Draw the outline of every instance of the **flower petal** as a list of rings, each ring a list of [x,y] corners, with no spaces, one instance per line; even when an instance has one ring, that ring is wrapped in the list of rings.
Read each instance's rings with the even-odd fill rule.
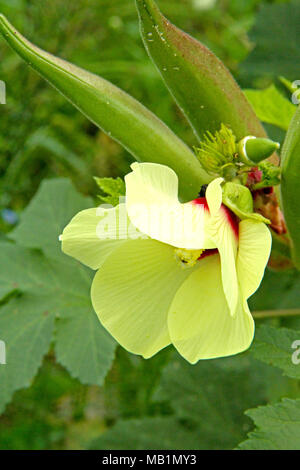
[[[254,323],[246,302],[242,302],[240,297],[235,317],[230,316],[228,307],[223,290],[221,276],[220,256],[216,254],[199,261],[198,268],[182,285],[177,292],[170,308],[168,319],[169,331],[172,342],[181,355],[191,363],[195,363],[200,359],[207,359],[227,356],[236,354],[245,350],[250,346],[254,333]]]
[[[250,220],[244,220],[239,225],[239,244],[237,260],[237,269],[238,277],[244,300],[248,298],[258,289],[264,274],[264,271],[270,255],[272,239],[271,234],[269,230],[264,223],[261,223]]]
[[[107,209],[101,207],[84,210],[78,213],[65,228],[60,238],[62,242],[62,250],[67,254],[82,262],[93,269],[98,269],[108,255],[128,238],[134,236],[132,232],[136,232],[136,230],[129,221],[126,211],[125,204],[121,204],[115,208]],[[137,237],[137,233],[135,233],[135,238]]]
[[[148,163],[136,163],[132,165],[132,172],[125,176],[126,190],[126,206],[129,217],[132,223],[142,232],[154,239],[179,248],[193,249],[212,248],[216,246],[206,237],[205,228],[206,218],[208,214],[207,207],[203,204],[192,203],[181,204],[178,199],[178,179],[176,173],[168,167],[163,165]]]
[[[235,315],[238,302],[238,282],[236,268],[236,259],[238,243],[238,223],[236,217],[227,207],[222,204],[222,190],[221,185],[223,178],[217,178],[209,184],[206,193],[206,197],[211,217],[209,227],[208,234],[215,244],[220,254],[221,260],[222,282],[225,295],[231,315]]]
[[[131,165],[132,171],[125,176],[126,192],[126,203],[129,209],[131,204],[136,204],[142,202],[147,205],[152,204],[168,204],[178,203],[178,178],[175,172],[169,167],[164,165],[145,162],[147,163],[134,163]]]
[[[97,273],[94,279],[91,292],[93,306],[102,324],[123,347],[133,353],[142,355],[147,359],[170,343],[167,324],[168,311],[175,293],[184,280],[193,272],[193,268],[184,269],[176,262],[173,248],[153,240],[132,240],[121,246],[109,256]]]
[[[221,178],[217,178],[210,183],[207,188],[205,196],[208,204],[211,216],[213,216],[218,215],[222,202],[222,189],[221,185],[224,181],[224,179],[220,177]]]

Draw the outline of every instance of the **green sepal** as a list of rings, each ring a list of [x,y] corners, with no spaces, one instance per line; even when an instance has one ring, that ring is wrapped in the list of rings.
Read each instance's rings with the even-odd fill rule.
[[[249,189],[243,185],[231,182],[227,182],[223,187],[223,191],[222,202],[234,213],[241,219],[250,219],[254,220],[258,222],[263,222],[267,224],[271,222],[260,214],[253,212],[253,201],[251,193]]]
[[[262,174],[261,181],[253,185],[251,189],[255,190],[258,189],[266,188],[270,187],[274,187],[280,184],[281,178],[281,168],[272,164],[272,163],[266,160],[261,162],[258,166],[258,170],[262,172]]]

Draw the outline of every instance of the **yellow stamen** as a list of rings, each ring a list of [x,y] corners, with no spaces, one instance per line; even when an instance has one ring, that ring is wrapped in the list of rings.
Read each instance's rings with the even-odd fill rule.
[[[182,266],[183,267],[193,267],[196,263],[196,262],[204,251],[206,251],[204,249],[194,250],[190,250],[178,248],[177,248],[173,251],[175,251],[175,256]]]

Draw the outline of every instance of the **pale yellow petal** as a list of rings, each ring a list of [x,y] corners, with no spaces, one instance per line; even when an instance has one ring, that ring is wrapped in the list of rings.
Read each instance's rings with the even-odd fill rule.
[[[126,203],[128,207],[132,204],[143,202],[148,205],[153,203],[160,204],[164,204],[166,201],[167,204],[178,203],[178,178],[174,170],[164,165],[146,162],[147,163],[135,163],[131,165],[132,172],[131,172],[125,176],[126,192]]]
[[[206,197],[211,217],[209,226],[208,235],[215,244],[218,249],[221,259],[222,284],[231,315],[235,315],[238,301],[238,284],[236,268],[236,260],[238,241],[238,222],[236,217],[227,207],[222,204],[222,186],[223,178],[217,178],[210,183],[206,191]]]
[[[136,163],[132,165],[132,172],[125,176],[126,190],[126,205],[128,214],[131,221],[140,231],[146,234],[151,238],[176,247],[190,249],[214,248],[214,245],[208,238],[205,231],[206,207],[202,204],[193,203],[181,204],[178,199],[178,180],[177,176],[173,170],[166,166],[152,163]]]
[[[208,359],[233,355],[246,350],[251,344],[254,333],[254,323],[246,302],[239,297],[237,310],[235,316],[230,315],[227,303],[224,295],[221,277],[220,255],[216,254],[199,261],[198,268],[182,285],[177,291],[169,311],[168,322],[171,341],[183,357],[191,363],[195,363],[201,359]]]
[[[92,287],[92,303],[101,323],[124,348],[133,353],[142,355],[147,359],[170,343],[167,322],[168,311],[177,289],[194,269],[183,269],[175,258],[174,248],[152,240],[136,240],[127,242],[112,253],[104,263],[95,276]]]
[[[206,194],[205,194],[209,209],[212,216],[217,215],[222,203],[222,189],[221,185],[224,181],[224,179],[220,177],[215,179],[210,183],[209,184],[206,190]]]
[[[248,298],[256,291],[260,284],[263,277],[266,265],[270,255],[272,239],[270,231],[264,223],[257,222],[250,220],[243,220],[239,225],[239,244],[237,260],[237,269],[238,277],[244,299]]]
[[[62,242],[62,250],[67,254],[82,262],[93,269],[98,269],[108,255],[128,238],[135,238],[139,235],[128,219],[125,205],[122,204],[114,208],[106,209],[101,207],[88,209],[80,212],[75,216],[65,228],[60,238]]]
[[[211,218],[209,235],[218,249],[221,259],[221,266],[223,289],[227,300],[231,315],[234,315],[236,310],[238,299],[238,283],[236,267],[236,261],[238,242],[238,223],[232,220],[232,215],[226,207],[222,205],[217,215]]]

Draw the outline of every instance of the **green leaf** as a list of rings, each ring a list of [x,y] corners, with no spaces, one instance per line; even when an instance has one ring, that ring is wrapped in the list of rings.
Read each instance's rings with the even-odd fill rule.
[[[45,52],[33,45],[17,32],[4,16],[0,14],[0,31],[13,49],[30,65],[36,70],[56,88],[84,114],[93,122],[125,147],[137,160],[155,162],[165,164],[174,169],[180,179],[180,188],[183,198],[190,199],[194,198],[202,184],[211,180],[203,170],[191,150],[163,123],[159,119],[136,100],[109,82],[74,65]]]
[[[153,0],[136,0],[140,21],[141,33],[147,51],[160,72],[167,86],[194,129],[197,136],[201,138],[206,131],[217,132],[222,123],[231,128],[238,140],[247,135],[265,137],[265,132],[244,95],[230,73],[219,59],[203,45],[170,23],[161,13]]]
[[[299,365],[293,363],[292,356],[297,351],[292,346],[294,342],[300,340],[300,331],[297,331],[285,328],[277,328],[265,325],[263,325],[257,329],[253,346],[251,348],[251,352],[254,356],[256,358],[266,363],[282,369],[283,373],[291,378],[300,379],[300,369]]]
[[[296,309],[300,308],[299,292],[300,288],[300,274],[297,270],[277,271],[267,268],[261,284],[259,288],[253,296],[249,300],[250,311],[274,311],[275,316],[278,310]],[[286,317],[284,321],[286,326],[295,328],[296,330],[300,330],[300,316],[295,316],[291,317]],[[282,248],[279,253],[283,254]]]
[[[125,196],[125,182],[120,178],[109,178],[105,177],[101,178],[95,176],[94,178],[97,184],[100,189],[105,195],[98,195],[101,202],[109,204],[116,206],[120,201],[120,197]]]
[[[124,421],[119,421],[114,427],[92,443],[90,449],[131,450],[193,450],[198,448],[198,438],[191,430],[187,429],[175,419],[171,417],[156,417],[152,418],[135,419]]]
[[[74,153],[61,142],[57,136],[52,132],[50,128],[42,127],[33,131],[25,141],[20,150],[9,164],[6,171],[5,178],[5,185],[12,186],[19,185],[28,170],[28,165],[35,159],[39,159],[43,156],[44,161],[49,162],[54,160],[56,164],[59,163],[69,170],[70,173],[74,175],[79,175],[83,178],[87,179],[90,177],[87,173],[85,176],[87,166],[85,161]]]
[[[14,231],[10,232],[9,237],[20,245],[29,248],[37,248],[41,250],[49,257],[57,257],[62,261],[61,245],[58,238],[64,227],[68,224],[72,217],[81,210],[89,208],[93,206],[93,202],[91,198],[85,197],[76,191],[69,180],[61,178],[57,178],[52,180],[44,180],[41,184],[35,196],[22,213],[20,218],[20,222]]]
[[[250,40],[255,46],[252,52],[243,64],[242,69],[247,80],[256,77],[264,76],[274,78],[283,75],[292,80],[299,78],[299,68],[300,54],[299,45],[300,23],[300,5],[298,0],[269,5],[263,3],[258,14],[253,28],[250,34]]]
[[[18,284],[16,279],[12,280],[8,277],[5,274],[5,270],[0,271],[0,301],[4,303],[8,298],[9,296],[17,293],[18,289]],[[4,249],[5,251],[6,245],[6,240],[1,240],[2,249]],[[6,246],[10,246],[9,242]]]
[[[8,363],[0,368],[0,411],[14,391],[29,384],[48,349],[52,336],[53,322],[55,317],[55,350],[57,360],[68,369],[72,376],[84,383],[101,385],[113,361],[116,344],[99,322],[91,304],[90,289],[92,278],[90,271],[80,264],[61,253],[58,235],[74,213],[91,205],[91,200],[77,193],[67,180],[60,179],[45,181],[25,212],[20,225],[13,234],[15,239],[23,245],[1,242],[0,263],[5,269],[0,270],[0,292],[4,289],[8,292],[17,290],[18,294],[0,309],[0,339],[6,340],[8,352]],[[19,369],[23,367],[24,356],[31,348],[27,334],[34,338],[38,331],[37,345],[33,344],[36,360],[29,360],[24,377],[19,379]],[[19,337],[25,342],[19,345],[23,351],[23,356],[15,345]],[[39,248],[39,250],[28,249],[24,246]],[[9,315],[15,309],[17,316]],[[40,229],[40,236],[35,235]]]
[[[282,402],[272,405],[262,406],[256,409],[249,410],[245,413],[255,422],[256,429],[248,435],[248,439],[239,445],[237,449],[246,450],[300,450],[300,400],[283,399]]]
[[[256,90],[246,89],[244,92],[254,109],[257,115],[261,121],[274,125],[284,130],[288,129],[291,120],[297,108],[287,99],[282,95],[274,85],[271,86],[263,90]]]
[[[93,385],[95,384],[102,385],[105,377],[112,365],[116,344],[112,338],[101,325],[89,302],[89,298],[85,297],[81,302],[76,301],[71,305],[63,305],[63,313],[57,324],[55,351],[57,360],[69,371],[72,376],[78,378],[82,383]]]
[[[48,351],[50,346],[54,325],[54,312],[49,313],[46,309],[45,305],[40,304],[40,300],[38,296],[35,297],[29,295],[22,297],[22,303],[17,299],[13,299],[6,305],[0,309],[0,339],[5,342],[6,348],[6,365],[0,365],[0,413],[4,410],[5,406],[10,400],[15,390],[29,386],[33,377],[34,377],[42,363],[43,357]]]
[[[93,448],[102,449],[138,449],[142,448],[151,449],[230,449],[238,444],[250,429],[250,422],[244,415],[244,410],[267,401],[274,392],[274,380],[279,388],[284,382],[276,370],[269,367],[244,355],[237,358],[222,359],[207,361],[200,361],[197,365],[192,366],[177,356],[164,368],[160,385],[153,398],[157,401],[170,405],[173,411],[172,416],[147,419],[122,421],[118,423],[102,436],[93,444]],[[279,390],[274,394],[280,394]],[[124,434],[127,438],[124,442]]]
[[[266,402],[268,395],[268,380],[273,381],[277,376],[270,368],[250,359],[245,355],[238,358],[219,359],[208,361],[201,361],[196,365],[192,367],[182,359],[175,360],[165,367],[160,386],[155,396],[158,400],[170,400],[175,413],[178,418],[190,421],[195,428],[195,434],[199,434],[199,449],[231,449],[239,442],[241,436],[249,427],[249,423],[244,414],[244,409]]]
[[[12,300],[0,310],[0,319],[3,311],[9,310],[11,301],[26,318],[29,313],[34,317],[27,317],[33,321],[36,315],[56,316],[57,320],[56,325],[56,346],[57,360],[63,364],[74,377],[78,378],[84,383],[101,385],[106,374],[111,366],[114,356],[115,342],[101,325],[93,310],[90,299],[91,274],[88,270],[75,261],[65,262],[66,257],[62,254],[62,260],[46,258],[41,252],[31,250],[13,244],[1,246],[0,265],[7,265],[8,269],[1,273],[0,286],[3,278],[11,282],[15,282],[21,295]],[[6,324],[8,329],[1,328],[0,337],[10,338],[10,325]],[[12,362],[7,364],[7,370],[15,370],[15,359],[12,354]],[[40,341],[44,342],[41,334]]]
[[[293,260],[297,268],[300,269],[300,207],[299,203],[300,195],[300,187],[299,183],[300,169],[300,107],[298,107],[289,127],[282,149],[281,158],[282,177],[281,178],[281,189],[282,203],[285,219],[292,242],[292,248]]]

